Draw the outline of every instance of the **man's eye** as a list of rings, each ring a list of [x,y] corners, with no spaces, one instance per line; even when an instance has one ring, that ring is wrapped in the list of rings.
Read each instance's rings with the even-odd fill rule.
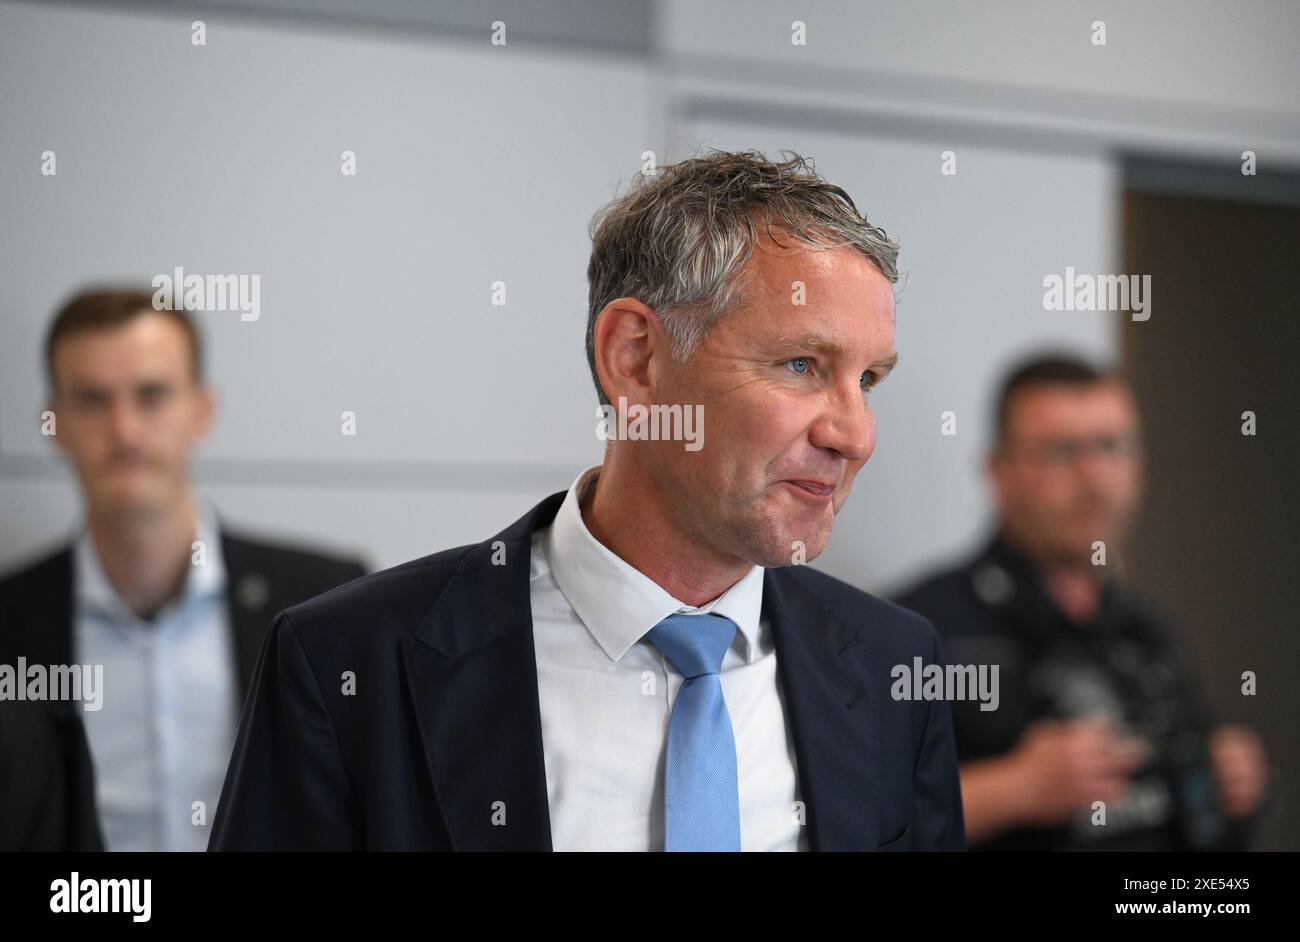
[[[142,388],[138,392],[138,396],[140,403],[146,407],[156,407],[164,402],[169,398],[170,390],[162,386],[151,386]]]
[[[805,358],[794,358],[787,361],[787,365],[790,365],[794,372],[801,374],[807,373],[808,360]]]

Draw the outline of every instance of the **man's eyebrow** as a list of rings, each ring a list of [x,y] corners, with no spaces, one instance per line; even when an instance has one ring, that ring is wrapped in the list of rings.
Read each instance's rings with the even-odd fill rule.
[[[833,356],[844,354],[843,346],[819,334],[801,334],[779,338],[778,345],[784,349],[805,349]]]
[[[831,356],[838,356],[845,353],[844,348],[836,342],[819,334],[801,334],[779,338],[778,345],[783,349],[811,350]],[[898,351],[894,350],[872,363],[871,368],[879,369],[886,375],[896,367],[899,359]]]

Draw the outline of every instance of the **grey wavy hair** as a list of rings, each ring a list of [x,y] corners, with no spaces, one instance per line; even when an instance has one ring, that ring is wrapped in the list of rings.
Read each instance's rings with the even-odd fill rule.
[[[756,151],[735,152],[715,151],[663,167],[652,175],[639,174],[627,193],[597,210],[589,229],[593,245],[588,268],[589,302],[585,352],[601,405],[610,405],[596,370],[594,340],[596,319],[609,303],[621,297],[634,297],[655,311],[669,336],[674,359],[685,362],[722,316],[748,304],[750,287],[742,272],[762,231],[779,243],[774,228],[814,246],[852,246],[873,263],[891,283],[897,283],[899,243],[860,213],[847,192],[819,176],[809,160],[790,151],[781,151],[784,160],[775,163]]]

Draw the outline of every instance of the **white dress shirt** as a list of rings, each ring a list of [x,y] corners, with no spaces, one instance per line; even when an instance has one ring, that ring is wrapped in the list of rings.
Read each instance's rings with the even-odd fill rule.
[[[226,578],[221,541],[213,511],[200,506],[197,539],[204,543],[203,565],[190,565],[181,596],[165,605],[150,623],[137,616],[118,595],[104,572],[88,533],[84,531],[75,548],[75,661],[104,666],[103,708],[82,713],[94,764],[96,805],[106,850],[204,851],[234,740],[239,694],[225,595]],[[203,814],[197,814],[194,802],[203,802]]]
[[[669,614],[713,612],[731,619],[739,628],[722,664],[720,682],[735,736],[742,850],[807,850],[807,840],[797,814],[798,789],[794,748],[785,713],[771,628],[761,613],[764,570],[757,565],[720,597],[701,607],[687,606],[593,538],[579,512],[601,467],[584,470],[569,491],[551,526],[535,532],[531,549],[530,586],[544,755],[553,848],[557,851],[580,850],[662,851],[664,847],[663,782],[669,719],[683,677],[644,636]]]

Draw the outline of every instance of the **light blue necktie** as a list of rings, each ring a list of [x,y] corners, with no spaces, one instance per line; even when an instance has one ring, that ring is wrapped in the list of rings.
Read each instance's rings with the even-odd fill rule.
[[[672,664],[685,680],[675,699],[670,717],[664,787],[665,851],[741,851],[736,748],[733,730],[722,692],[719,674],[724,656],[738,629],[733,621],[716,614],[672,614],[659,623],[645,636]]]

